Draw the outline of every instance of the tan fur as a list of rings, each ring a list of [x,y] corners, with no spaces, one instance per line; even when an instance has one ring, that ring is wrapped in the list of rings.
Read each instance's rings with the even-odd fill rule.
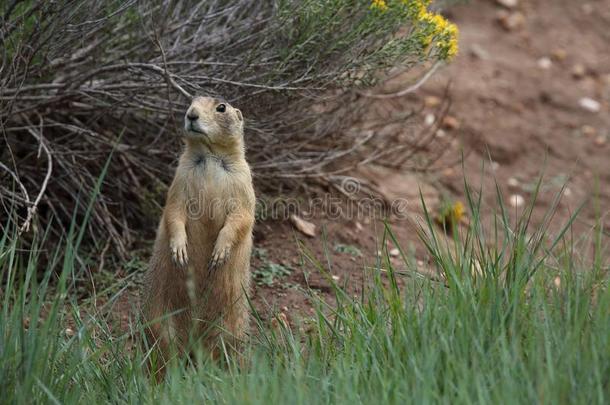
[[[240,111],[223,102],[212,98],[196,97],[185,115],[186,145],[168,193],[166,204],[158,231],[145,285],[143,310],[145,319],[149,325],[149,338],[160,350],[165,362],[171,357],[170,349],[175,348],[180,352],[191,352],[199,344],[214,354],[221,335],[230,346],[243,340],[247,331],[249,310],[246,296],[250,286],[250,260],[254,219],[255,199],[250,170],[245,158],[243,135],[243,119]],[[216,111],[220,103],[226,106],[226,112]]]

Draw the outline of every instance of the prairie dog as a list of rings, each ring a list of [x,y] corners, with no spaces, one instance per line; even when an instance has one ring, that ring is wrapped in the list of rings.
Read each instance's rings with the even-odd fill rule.
[[[241,111],[222,101],[207,97],[195,97],[185,115],[184,150],[168,193],[163,215],[159,226],[145,285],[143,311],[145,320],[149,323],[148,334],[154,344],[160,349],[165,361],[169,360],[171,347],[183,352],[194,350],[193,344],[202,344],[207,351],[214,352],[221,335],[230,345],[243,339],[247,331],[249,309],[246,296],[250,286],[250,261],[255,205],[255,197],[249,165],[246,161],[243,134],[243,117]]]

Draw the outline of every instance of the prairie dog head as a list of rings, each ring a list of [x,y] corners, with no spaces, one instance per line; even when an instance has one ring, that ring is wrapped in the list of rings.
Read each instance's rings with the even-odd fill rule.
[[[209,97],[195,97],[187,110],[185,117],[185,128],[187,137],[192,138],[201,138],[207,143],[221,145],[230,145],[242,140],[243,134],[243,117],[240,110],[223,101]]]

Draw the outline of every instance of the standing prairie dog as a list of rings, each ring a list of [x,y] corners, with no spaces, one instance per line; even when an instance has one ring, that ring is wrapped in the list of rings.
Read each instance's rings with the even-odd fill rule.
[[[170,347],[183,352],[194,350],[193,344],[202,344],[205,349],[214,353],[221,336],[228,342],[238,342],[244,338],[247,330],[249,309],[246,296],[250,285],[250,258],[252,246],[252,230],[254,222],[255,198],[250,169],[246,161],[243,134],[243,119],[241,111],[220,100],[207,97],[195,97],[185,116],[185,150],[181,157],[172,183],[169,189],[165,207],[157,235],[145,285],[143,312],[148,325],[149,338],[160,349],[165,361],[169,360]]]

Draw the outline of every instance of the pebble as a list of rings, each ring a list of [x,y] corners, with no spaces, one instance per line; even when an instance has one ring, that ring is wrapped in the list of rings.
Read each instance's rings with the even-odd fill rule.
[[[424,104],[426,108],[433,108],[437,107],[441,104],[441,100],[439,97],[433,96],[426,96],[424,100]]]
[[[452,168],[445,168],[442,173],[444,177],[449,177],[449,178],[454,176],[455,174],[455,170]]]
[[[275,329],[279,329],[282,327],[287,329],[289,328],[289,324],[288,319],[285,313],[281,312],[275,316],[271,321],[271,326]]]
[[[518,208],[524,205],[525,201],[524,197],[518,194],[514,194],[510,196],[509,203],[512,207],[517,208]]]
[[[444,138],[446,136],[446,132],[442,129],[438,129],[436,132],[436,137],[440,138]]]
[[[339,281],[340,279],[340,277],[336,275],[332,275],[331,278],[335,281]]]
[[[64,332],[67,337],[73,337],[75,334],[75,332],[70,328],[66,328]]]
[[[470,48],[470,53],[474,58],[478,59],[485,60],[489,59],[489,54],[481,45],[477,44],[472,44]]]
[[[395,248],[389,251],[390,256],[394,257],[398,257],[400,254],[400,253],[399,249]]]
[[[507,8],[510,9],[516,8],[519,4],[519,0],[496,0],[496,3],[499,5]]]
[[[537,63],[539,68],[546,70],[550,69],[552,67],[552,63],[551,59],[547,57],[542,57],[544,58],[540,58]]]
[[[596,137],[594,143],[598,146],[604,146],[607,142],[607,137],[604,135],[598,135],[600,136]]]
[[[591,98],[586,97],[580,99],[579,102],[580,107],[590,112],[595,113],[599,112],[601,109],[601,104],[597,101]]]
[[[582,125],[581,131],[583,135],[591,137],[595,136],[597,134],[597,130],[595,127],[588,125],[584,125],[583,127]]]
[[[434,115],[435,114],[426,114],[424,121],[427,126],[431,126],[435,123],[436,119]]]
[[[460,125],[460,123],[458,119],[452,116],[445,116],[443,119],[442,124],[443,128],[447,130],[454,130],[459,129]]]
[[[510,13],[502,9],[497,15],[497,19],[500,24],[505,30],[509,31],[513,31],[522,27],[525,23],[525,17],[522,13],[517,11]]]
[[[515,188],[519,187],[520,183],[515,177],[510,177],[507,181],[508,186]]]
[[[586,72],[586,67],[582,64],[575,64],[572,68],[571,75],[576,79],[581,79],[585,76]]]
[[[312,237],[316,236],[316,225],[310,222],[305,220],[294,214],[290,215],[290,220],[297,230],[307,236]]]
[[[552,58],[557,61],[564,61],[567,57],[567,53],[564,49],[560,48],[559,48],[552,50]]]
[[[554,284],[556,288],[560,288],[561,284],[561,278],[559,277],[555,277],[554,282]]]

